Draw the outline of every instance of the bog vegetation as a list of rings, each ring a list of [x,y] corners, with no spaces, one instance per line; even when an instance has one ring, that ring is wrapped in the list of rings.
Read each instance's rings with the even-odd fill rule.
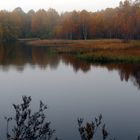
[[[67,12],[59,14],[56,10],[52,9],[47,10],[41,9],[37,11],[31,10],[26,14],[21,8],[17,8],[11,12],[4,10],[0,11],[0,41],[8,41],[15,40],[19,38],[37,38],[60,39],[82,39],[105,38],[109,38],[132,39],[140,39],[140,0],[135,0],[133,3],[129,0],[125,0],[124,2],[120,2],[119,6],[115,8],[108,8],[105,10],[94,12],[89,12],[85,10],[81,11],[77,11]]]
[[[51,128],[50,124],[52,123],[47,120],[46,110],[47,112],[47,105],[45,105],[41,100],[40,102],[39,109],[38,111],[33,113],[32,109],[31,108],[31,102],[32,98],[31,97],[23,96],[22,99],[22,103],[17,105],[15,104],[13,104],[15,115],[14,117],[5,117],[7,124],[7,140],[61,140],[56,137],[55,136],[55,130]],[[112,137],[106,128],[106,124],[103,122],[102,117],[103,119],[102,114],[100,114],[91,121],[87,122],[85,122],[83,118],[79,118],[77,119],[78,125],[78,129],[81,139],[82,140],[93,140],[97,138],[100,140],[115,140],[115,138],[112,138]],[[14,126],[11,125],[11,121],[14,121]],[[140,136],[139,137],[138,135],[137,140],[140,140]],[[99,131],[99,133],[96,137],[96,135]],[[99,134],[101,134],[101,137],[99,137]]]
[[[32,97],[23,96],[22,99],[22,103],[17,105],[13,104],[13,105],[15,112],[15,116],[13,117],[5,117],[7,124],[7,140],[60,140],[56,137],[55,139],[54,134],[55,130],[50,128],[50,122],[47,121],[46,113],[45,112],[47,109],[47,105],[45,105],[41,100],[40,103],[38,112],[32,113],[32,109],[30,108],[31,98]],[[96,133],[99,128],[101,129],[102,139],[103,140],[107,139],[107,138],[109,134],[106,128],[106,126],[104,123],[102,126],[102,116],[101,114],[97,117],[94,118],[96,119],[91,122],[86,122],[88,123],[84,124],[84,119],[80,118],[77,119],[78,125],[78,130],[80,134],[81,138],[81,140],[92,140],[94,137]],[[11,129],[10,124],[13,119],[15,125],[14,126],[11,131]]]

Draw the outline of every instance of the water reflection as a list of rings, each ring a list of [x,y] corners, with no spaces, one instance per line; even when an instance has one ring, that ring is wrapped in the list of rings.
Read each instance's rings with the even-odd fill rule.
[[[121,82],[122,81],[124,80],[128,82],[128,80],[131,80],[135,86],[137,86],[140,90],[140,65],[125,64],[107,64],[109,65],[105,65],[105,66],[109,71],[116,70],[118,71],[120,78]]]
[[[82,61],[78,59],[73,55],[55,54],[50,52],[52,48],[46,47],[30,47],[23,44],[15,43],[17,44],[1,44],[0,47],[0,69],[4,70],[2,71],[7,71],[12,67],[19,71],[23,71],[27,64],[28,64],[33,68],[37,66],[38,67],[41,69],[45,69],[48,67],[52,68],[53,69],[57,69],[57,66],[58,68],[60,62],[62,62],[66,65],[71,65],[76,73],[77,72],[80,70],[84,72],[84,73],[88,72],[91,68],[92,67],[105,67],[110,71],[117,70],[121,81],[125,80],[126,81],[131,80],[135,86],[137,86],[140,90],[140,65],[124,64],[109,64],[101,65],[93,64]]]

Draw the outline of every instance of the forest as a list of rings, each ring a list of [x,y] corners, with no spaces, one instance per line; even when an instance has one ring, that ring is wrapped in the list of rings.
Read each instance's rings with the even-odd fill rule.
[[[47,10],[41,9],[37,11],[31,10],[26,13],[19,7],[12,11],[0,10],[0,41],[3,42],[12,41],[21,38],[35,38],[46,39],[44,38],[51,39],[66,39],[74,40],[84,39],[82,40],[90,39],[107,38],[114,39],[112,38],[125,39],[140,39],[140,0],[136,0],[133,2],[129,0],[125,0],[124,2],[120,2],[119,6],[115,8],[108,8],[104,10],[94,12],[90,12],[85,10],[79,11],[65,12],[60,14],[54,9],[49,9]]]

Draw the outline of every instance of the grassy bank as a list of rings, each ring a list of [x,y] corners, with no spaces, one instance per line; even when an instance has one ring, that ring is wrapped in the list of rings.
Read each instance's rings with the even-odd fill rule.
[[[103,55],[96,54],[92,53],[94,54],[90,53],[92,54],[83,54],[78,56],[79,58],[85,60],[89,62],[104,63],[140,63],[140,57],[130,56],[115,56],[109,55],[111,56]]]
[[[97,40],[42,40],[38,39],[38,40],[29,41],[28,44],[34,46],[51,46],[56,47],[54,46],[59,47],[57,46],[62,47],[74,47],[78,48],[80,47],[88,49],[94,48],[95,49],[112,49],[127,48],[134,44],[136,45],[140,45],[140,42],[139,41],[135,41],[125,42],[125,43],[121,40],[115,39],[109,40],[105,39]]]
[[[140,63],[140,41],[138,41],[134,40],[125,42],[122,40],[105,40],[101,39],[103,40],[37,40],[28,42],[29,45],[36,46],[46,46],[50,47],[51,52],[55,53],[72,54],[81,59],[92,62],[106,63],[110,62],[117,63]]]

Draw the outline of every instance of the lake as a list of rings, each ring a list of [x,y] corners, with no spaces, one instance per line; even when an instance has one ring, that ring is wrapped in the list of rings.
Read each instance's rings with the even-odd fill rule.
[[[0,45],[0,134],[1,132],[0,139],[2,140],[6,139],[6,121],[4,120],[4,116],[13,116],[15,112],[12,105],[13,103],[17,104],[21,102],[21,97],[24,95],[32,97],[32,110],[35,112],[39,105],[39,101],[41,100],[48,105],[47,116],[48,120],[51,121],[51,127],[55,129],[56,131],[55,135],[62,140],[80,140],[80,135],[78,131],[78,127],[77,118],[79,117],[84,118],[85,121],[91,121],[101,113],[103,116],[103,122],[105,123],[111,137],[114,137],[118,140],[136,140],[140,132],[140,65],[136,64],[93,64],[82,61],[78,59],[73,55],[59,54],[54,54],[49,51],[49,47],[30,47],[23,44]],[[97,134],[95,139],[100,140],[100,136]]]

